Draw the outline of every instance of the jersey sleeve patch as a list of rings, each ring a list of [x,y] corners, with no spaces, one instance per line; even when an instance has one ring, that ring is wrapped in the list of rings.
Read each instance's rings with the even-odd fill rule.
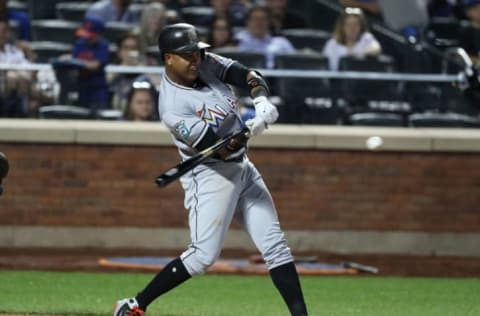
[[[187,140],[190,134],[190,131],[186,125],[185,121],[183,120],[181,121],[176,123],[174,126],[175,131],[185,140]]]

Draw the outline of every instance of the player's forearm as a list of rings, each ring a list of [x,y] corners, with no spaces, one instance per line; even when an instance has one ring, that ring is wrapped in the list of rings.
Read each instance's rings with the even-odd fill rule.
[[[269,90],[267,82],[263,78],[260,73],[252,70],[237,62],[234,62],[229,68],[225,77],[225,82],[232,85],[243,88],[248,90],[251,97],[254,98],[261,96],[269,96]]]

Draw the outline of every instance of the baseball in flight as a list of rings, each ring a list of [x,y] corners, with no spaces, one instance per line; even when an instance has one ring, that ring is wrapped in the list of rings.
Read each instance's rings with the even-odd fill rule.
[[[380,148],[383,144],[383,140],[382,137],[378,136],[370,136],[366,141],[366,147],[370,150],[376,150]]]

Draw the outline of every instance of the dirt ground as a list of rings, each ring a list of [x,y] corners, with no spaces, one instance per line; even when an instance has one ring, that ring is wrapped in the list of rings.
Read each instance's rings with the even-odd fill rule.
[[[123,269],[103,267],[98,264],[98,259],[107,257],[120,256],[176,256],[181,252],[154,250],[138,250],[128,249],[116,250],[94,249],[77,249],[73,250],[57,249],[0,249],[0,270],[40,270],[63,271],[99,271],[103,272],[136,271]],[[480,277],[480,258],[471,258],[424,256],[378,255],[343,255],[323,253],[296,253],[296,257],[315,256],[320,262],[334,264],[344,262],[354,262],[379,268],[379,275],[390,276],[424,276],[428,277],[437,276],[460,277]],[[254,254],[240,251],[225,251],[220,255],[224,258],[246,258]]]

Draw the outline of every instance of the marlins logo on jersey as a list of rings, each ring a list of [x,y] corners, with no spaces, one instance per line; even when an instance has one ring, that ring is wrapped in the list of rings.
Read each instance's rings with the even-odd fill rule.
[[[215,105],[215,109],[209,108],[208,109],[204,103],[202,110],[198,112],[199,117],[201,117],[209,126],[218,128],[224,120],[228,113],[218,105]]]

